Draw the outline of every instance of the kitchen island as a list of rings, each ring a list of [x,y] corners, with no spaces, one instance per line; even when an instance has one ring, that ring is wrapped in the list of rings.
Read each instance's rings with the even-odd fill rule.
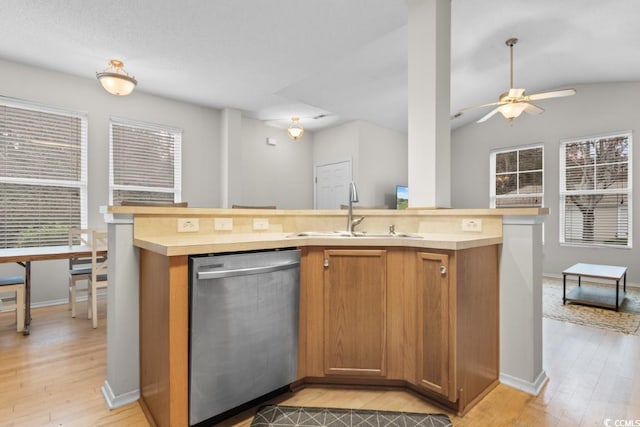
[[[421,238],[381,236],[373,237],[294,236],[299,231],[341,229],[345,213],[338,211],[285,211],[263,212],[169,208],[160,212],[135,208],[133,244],[139,248],[140,282],[140,381],[141,401],[148,415],[159,425],[186,425],[188,421],[188,301],[187,256],[196,254],[294,247],[302,248],[300,320],[300,340],[298,384],[327,383],[408,387],[461,413],[466,411],[497,383],[499,374],[498,277],[503,217],[487,210],[469,211],[357,211],[366,217],[371,234],[381,235],[392,224],[396,230],[418,234]],[[368,319],[374,321],[362,343],[344,346],[353,332],[336,323],[358,308],[335,311],[357,294],[373,303]],[[374,285],[369,289],[340,285],[353,282],[349,275],[354,268],[369,272]],[[198,233],[177,233],[176,221],[185,217],[198,218]],[[234,231],[214,231],[214,218],[232,215]],[[480,222],[483,226],[473,232],[462,232],[462,225],[467,217]],[[269,229],[259,232],[250,229],[256,218],[268,219]],[[361,344],[371,350],[363,360],[358,353]],[[535,209],[525,213],[537,216],[545,213]],[[349,321],[357,329],[358,315]]]

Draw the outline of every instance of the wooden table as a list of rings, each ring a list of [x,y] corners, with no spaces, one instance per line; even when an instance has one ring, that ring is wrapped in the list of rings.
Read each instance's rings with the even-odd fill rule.
[[[90,257],[92,248],[88,245],[77,245],[71,246],[67,245],[59,246],[35,247],[0,249],[0,263],[15,262],[25,268],[25,300],[24,335],[30,335],[30,322],[31,318],[30,314],[31,298],[31,261],[45,260],[68,259],[74,257]],[[107,253],[106,247],[98,252],[102,255]]]
[[[624,300],[626,292],[626,281],[627,267],[592,264],[578,263],[563,271],[563,305],[568,301],[588,305],[596,306],[606,308],[613,308],[617,311]],[[615,294],[612,289],[590,288],[582,288],[581,283],[581,277],[586,277],[616,280]],[[578,287],[573,289],[568,295],[566,292],[566,279],[567,275],[573,275],[578,277]],[[623,280],[623,291],[621,295],[619,288],[620,280]]]

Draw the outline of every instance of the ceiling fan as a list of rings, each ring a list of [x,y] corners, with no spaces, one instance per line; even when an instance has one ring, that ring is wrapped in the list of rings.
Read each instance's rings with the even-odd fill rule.
[[[465,112],[470,110],[492,106],[497,106],[494,109],[477,121],[477,123],[481,123],[487,120],[499,112],[510,121],[519,116],[523,112],[534,115],[544,112],[543,109],[531,103],[533,101],[574,95],[577,91],[572,88],[558,90],[538,93],[530,95],[525,95],[525,89],[519,88],[514,88],[513,69],[513,47],[518,42],[518,38],[510,38],[505,43],[510,49],[510,89],[506,92],[501,94],[498,101],[474,106],[465,108],[453,115],[451,119],[459,117]]]

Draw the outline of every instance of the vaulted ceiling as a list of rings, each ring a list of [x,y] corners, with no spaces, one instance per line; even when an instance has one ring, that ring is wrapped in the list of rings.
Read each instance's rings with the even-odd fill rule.
[[[136,90],[217,108],[229,107],[242,110],[250,118],[286,120],[298,114],[307,129],[316,129],[357,118],[406,133],[407,122],[407,0],[113,0],[106,2],[79,0],[2,0],[0,13],[3,17],[0,58],[93,79],[112,57],[124,60],[126,69],[140,81]],[[640,0],[452,0],[451,110],[493,101],[509,87],[509,51],[503,42],[512,36],[520,39],[515,51],[515,84],[530,93],[584,83],[638,81],[640,76]],[[484,111],[478,111],[451,121],[454,127],[476,120]],[[538,103],[551,114],[556,99]],[[312,119],[324,113],[326,118]]]

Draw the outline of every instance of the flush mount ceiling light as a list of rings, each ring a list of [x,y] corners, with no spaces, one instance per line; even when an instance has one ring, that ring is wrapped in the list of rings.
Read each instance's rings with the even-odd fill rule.
[[[304,129],[300,124],[299,122],[300,118],[296,116],[295,116],[291,118],[292,124],[288,127],[287,131],[288,135],[291,139],[295,141],[302,137],[304,133]]]
[[[121,60],[113,59],[109,61],[109,66],[102,72],[96,74],[96,76],[105,90],[110,93],[117,96],[122,96],[129,95],[134,89],[138,81],[134,77],[129,75],[124,69],[124,64]]]

